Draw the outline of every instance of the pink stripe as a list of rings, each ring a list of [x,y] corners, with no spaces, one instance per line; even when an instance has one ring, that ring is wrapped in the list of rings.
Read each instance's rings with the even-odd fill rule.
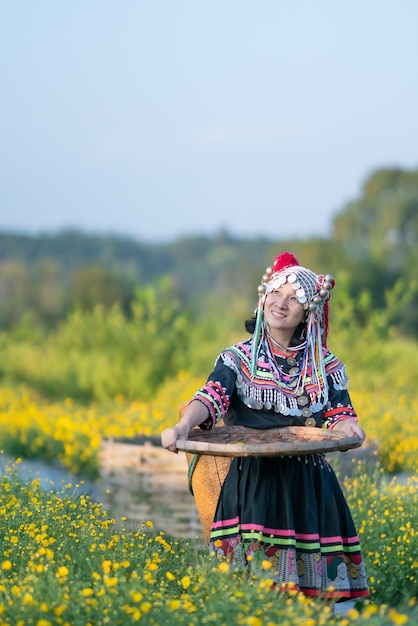
[[[222,407],[223,405],[222,397],[218,392],[217,388],[212,385],[207,385],[203,388],[207,391],[208,395],[212,396]]]
[[[240,348],[241,348],[243,352],[247,355],[247,357],[251,358],[251,356],[250,347],[245,345],[241,344]]]
[[[264,527],[263,525],[255,524],[241,524],[241,530],[256,530],[271,534],[278,534],[286,536],[290,536],[294,537],[295,535],[294,530],[280,530]]]
[[[297,533],[293,530],[282,530],[264,527],[265,526],[254,524],[242,524],[241,527],[244,530],[258,530],[268,534],[284,536],[295,538],[296,540],[300,539],[309,540],[319,540],[319,536],[317,533],[307,534],[301,533]]]
[[[343,543],[353,543],[351,544],[359,543],[359,539],[358,536],[352,536],[354,537],[344,538],[343,539]]]
[[[320,539],[321,543],[327,544],[330,543],[342,542],[343,540],[341,536],[335,536],[333,537],[323,537]]]
[[[239,519],[240,518],[236,517],[235,518],[228,520],[223,520],[216,522],[212,522],[212,527],[213,529],[226,527],[228,526],[235,525],[239,523]]]
[[[262,532],[265,534],[269,534],[294,538],[297,540],[318,541],[323,544],[329,544],[342,542],[343,543],[354,544],[359,542],[358,536],[343,538],[341,536],[321,537],[316,533],[296,533],[292,530],[282,530],[264,527],[263,525],[257,524],[241,524],[240,527],[242,531],[249,531],[253,530]],[[232,525],[235,525],[239,523],[239,518],[237,517],[232,519],[215,522],[212,524],[212,528],[221,528]]]

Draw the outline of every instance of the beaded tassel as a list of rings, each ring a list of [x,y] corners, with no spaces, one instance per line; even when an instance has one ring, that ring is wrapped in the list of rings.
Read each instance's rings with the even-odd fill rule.
[[[252,377],[254,377],[256,373],[257,369],[257,362],[260,348],[262,341],[262,333],[263,311],[263,304],[264,302],[262,296],[259,299],[256,316],[256,322],[252,340],[251,370]]]

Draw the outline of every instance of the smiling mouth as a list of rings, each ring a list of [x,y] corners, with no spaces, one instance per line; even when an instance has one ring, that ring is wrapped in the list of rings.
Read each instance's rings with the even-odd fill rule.
[[[271,314],[275,317],[283,319],[287,316],[286,315],[278,311],[272,310],[271,309]]]

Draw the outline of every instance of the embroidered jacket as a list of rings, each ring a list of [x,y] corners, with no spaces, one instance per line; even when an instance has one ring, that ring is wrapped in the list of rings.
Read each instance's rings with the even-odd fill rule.
[[[348,381],[344,364],[326,348],[323,353],[324,369],[326,377],[325,386],[326,394],[316,385],[309,363],[305,372],[302,361],[303,355],[299,353],[293,357],[279,356],[274,358],[262,347],[258,356],[256,376],[251,376],[251,339],[227,348],[217,358],[212,372],[209,376],[205,385],[192,398],[204,403],[209,410],[210,418],[200,426],[205,429],[212,428],[216,422],[222,419],[227,423],[233,423],[253,428],[266,428],[295,425],[310,425],[327,428],[332,428],[340,419],[353,418],[357,420],[357,416],[352,406],[347,387]]]

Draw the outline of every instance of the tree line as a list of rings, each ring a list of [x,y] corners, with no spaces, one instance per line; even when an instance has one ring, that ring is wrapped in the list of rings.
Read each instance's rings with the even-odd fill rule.
[[[324,238],[309,238],[305,240],[257,238],[249,239],[237,238],[224,231],[214,236],[183,237],[165,244],[146,243],[123,237],[94,235],[71,231],[34,236],[4,232],[0,234],[0,329],[12,329],[30,312],[33,319],[47,328],[53,328],[75,310],[92,311],[98,305],[107,311],[117,304],[128,319],[131,315],[138,291],[154,287],[169,276],[172,293],[182,304],[183,308],[192,308],[197,315],[204,315],[209,310],[221,316],[225,306],[249,313],[255,306],[256,288],[265,267],[271,264],[277,252],[287,249],[295,253],[302,263],[319,272],[333,273],[337,279],[340,303],[344,302],[344,312],[353,316],[350,321],[364,326],[372,321],[381,332],[418,337],[418,286],[416,276],[418,256],[418,170],[378,169],[367,177],[358,197],[345,205],[332,221],[330,237]]]

